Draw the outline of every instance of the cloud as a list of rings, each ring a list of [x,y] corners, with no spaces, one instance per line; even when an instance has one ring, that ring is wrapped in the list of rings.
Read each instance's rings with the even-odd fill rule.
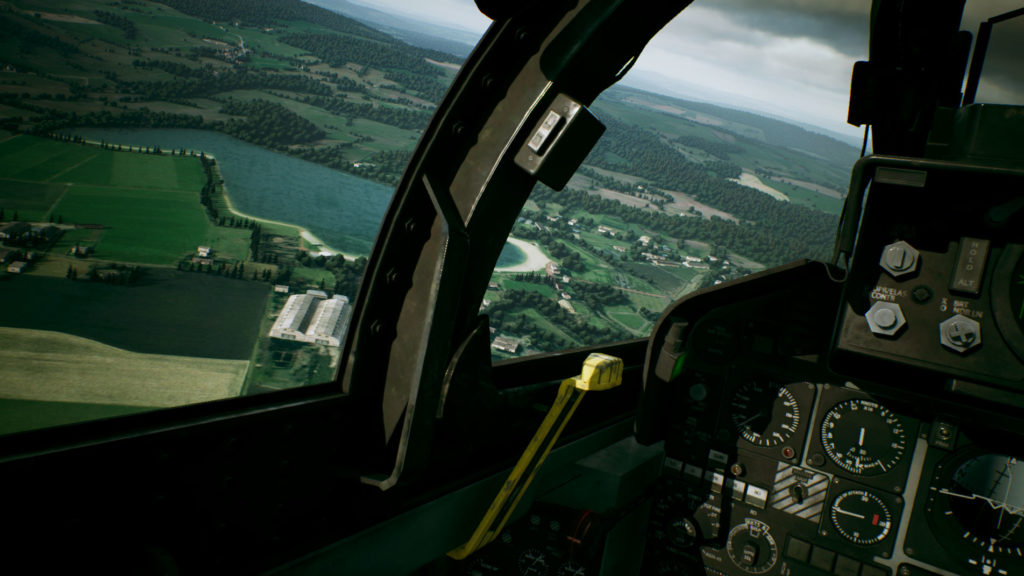
[[[718,0],[707,5],[710,9],[720,12],[736,22],[775,36],[812,39],[827,44],[837,51],[855,57],[866,57],[869,29],[870,2],[847,0],[774,0],[767,2],[760,0]]]
[[[656,73],[661,79],[662,90],[719,104],[764,112],[844,132],[850,75],[855,56],[846,54],[820,39],[804,34],[784,34],[735,17],[732,12],[705,5],[694,5],[684,11],[654,38],[634,68],[638,77],[652,78]]]
[[[767,2],[760,0],[716,0],[709,8],[719,12],[735,22],[754,28],[768,35],[792,38],[807,38],[829,46],[837,52],[866,60],[871,2],[867,0],[774,0]],[[1024,50],[1024,17],[995,25],[979,98],[1024,104],[1024,79],[1021,74],[1024,64],[1020,61]],[[979,23],[994,16],[1020,8],[1020,0],[967,0],[961,27],[976,35]]]
[[[852,62],[867,59],[871,0],[715,0],[711,2],[696,2],[685,10],[652,41],[635,67],[637,77],[652,78],[657,74],[665,91],[707,100],[710,94],[717,94],[719,103],[763,111],[844,131]],[[978,101],[1024,102],[1021,56],[1024,52],[1024,18],[996,25]],[[472,0],[353,0],[358,3],[443,25],[482,32],[490,22],[478,12]],[[1020,7],[1020,0],[968,0],[962,28],[976,33],[979,21]]]
[[[979,88],[977,101],[1024,105],[1024,37],[1024,15],[1015,19],[998,23],[994,25]],[[976,8],[967,12],[963,22],[971,26],[965,28],[976,34],[978,28],[976,23],[1020,7],[1020,3],[1016,1],[1008,4],[1003,2],[989,2],[986,11]]]

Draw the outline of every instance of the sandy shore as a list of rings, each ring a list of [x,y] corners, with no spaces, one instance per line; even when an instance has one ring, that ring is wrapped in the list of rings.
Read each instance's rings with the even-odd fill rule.
[[[524,252],[527,257],[526,261],[516,266],[499,267],[494,270],[500,272],[509,272],[516,273],[540,271],[545,269],[547,265],[551,260],[547,258],[537,245],[517,238],[509,237],[507,242],[512,244]]]
[[[754,174],[748,171],[744,170],[739,178],[730,178],[729,180],[738,184],[758,190],[771,196],[777,200],[788,202],[790,201],[789,197],[784,193],[767,185]]]

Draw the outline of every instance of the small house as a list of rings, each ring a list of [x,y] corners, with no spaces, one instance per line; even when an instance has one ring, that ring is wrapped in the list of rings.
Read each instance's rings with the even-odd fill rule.
[[[77,257],[83,257],[87,256],[93,252],[93,246],[84,246],[76,244],[71,248],[70,254]]]

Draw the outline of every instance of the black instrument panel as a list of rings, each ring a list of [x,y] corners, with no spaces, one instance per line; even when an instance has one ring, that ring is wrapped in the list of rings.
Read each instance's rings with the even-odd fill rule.
[[[686,299],[663,320],[652,341],[638,439],[664,439],[666,456],[663,477],[654,491],[643,574],[791,575],[1024,574],[1024,477],[1012,481],[1021,449],[1019,425],[995,413],[936,394],[924,395],[909,388],[898,390],[839,377],[828,367],[829,325],[811,310],[827,310],[838,301],[840,288],[821,264],[807,264]],[[680,368],[666,381],[654,369],[664,355],[679,357]],[[658,398],[658,406],[651,406],[646,398]],[[770,346],[761,336],[772,333]],[[668,336],[684,334],[678,343]]]

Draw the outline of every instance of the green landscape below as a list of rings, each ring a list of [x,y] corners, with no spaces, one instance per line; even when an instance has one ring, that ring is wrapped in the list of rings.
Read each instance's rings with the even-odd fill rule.
[[[143,371],[148,363],[163,370],[173,358],[192,359],[217,387],[181,384],[177,394],[122,381],[130,400],[100,399],[91,383],[80,386],[89,399],[25,397],[24,390],[0,391],[0,415],[11,414],[9,429],[24,429],[209,399],[208,394],[251,394],[332,381],[339,365],[338,348],[272,339],[267,334],[291,295],[313,290],[355,299],[367,252],[342,255],[307,232],[318,224],[315,209],[283,223],[273,209],[247,214],[231,205],[237,183],[224,180],[219,160],[200,151],[154,143],[142,147],[124,142],[84,142],[73,130],[94,127],[207,129],[390,187],[397,183],[417,141],[462,62],[456,56],[408,45],[348,18],[307,4],[274,0],[204,2],[199,0],[139,1],[78,0],[74,3],[16,0],[0,16],[0,226],[18,220],[39,229],[28,244],[5,243],[6,257],[26,263],[19,272],[0,275],[0,296],[19,305],[0,308],[0,328],[51,332],[11,342],[31,342],[45,353],[65,336],[95,364],[105,356]],[[540,264],[524,259],[494,274],[480,311],[491,319],[493,356],[500,359],[646,336],[666,305],[687,293],[799,258],[827,257],[856,148],[768,117],[626,88],[612,88],[592,108],[608,130],[564,191],[537,187],[511,233],[544,256]],[[40,355],[21,388],[35,379],[60,382],[75,366],[52,366]],[[368,247],[374,233],[358,233]]]

